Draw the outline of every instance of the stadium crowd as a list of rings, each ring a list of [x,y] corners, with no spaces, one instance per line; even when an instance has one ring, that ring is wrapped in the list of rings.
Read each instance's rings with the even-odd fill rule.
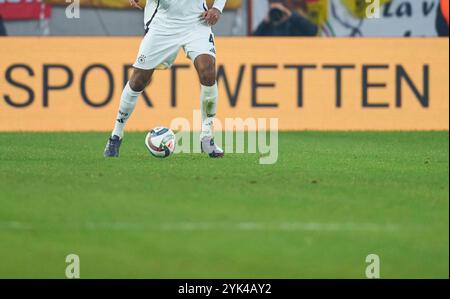
[[[315,36],[319,35],[324,36],[325,26],[322,26],[326,19],[328,14],[337,15],[336,8],[327,0],[268,0],[269,4],[268,14],[253,33],[256,36]],[[345,5],[352,15],[361,20],[356,25],[352,26],[349,21],[338,18],[338,21],[346,27],[353,27],[353,32],[350,36],[356,36],[361,35],[357,27],[361,26],[364,15],[370,3],[364,0],[341,0],[340,4]],[[439,0],[439,5],[437,5],[436,19],[435,23],[437,36],[449,36],[449,0]],[[398,5],[404,10],[410,11],[412,7],[405,5],[411,3],[411,1],[406,1]],[[381,0],[379,4],[388,5],[392,4],[394,0]],[[408,32],[405,36],[409,36]],[[404,14],[411,14],[410,12]]]

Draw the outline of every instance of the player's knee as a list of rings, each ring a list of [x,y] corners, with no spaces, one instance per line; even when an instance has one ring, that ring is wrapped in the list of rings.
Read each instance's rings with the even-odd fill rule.
[[[216,80],[216,73],[214,64],[206,64],[203,66],[199,67],[199,75],[201,84],[205,86],[212,86],[215,84]]]
[[[130,88],[134,91],[142,91],[143,89],[143,87],[140,81],[139,83],[137,80],[132,80],[131,78],[129,82]]]
[[[200,80],[202,85],[207,86],[212,86],[215,84],[216,80],[216,74],[214,68],[210,69],[208,69],[200,73]]]
[[[138,70],[135,70],[129,81],[129,84],[132,90],[137,91],[139,92],[144,90],[150,82],[151,80],[151,72]]]
[[[143,91],[148,84],[143,78],[131,78],[129,82],[131,89],[138,92]]]

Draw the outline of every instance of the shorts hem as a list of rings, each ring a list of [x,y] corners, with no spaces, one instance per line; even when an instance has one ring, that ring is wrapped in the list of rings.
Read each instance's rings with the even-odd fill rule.
[[[213,57],[216,58],[216,54],[213,53],[208,51],[202,52],[200,52],[190,51],[193,52],[196,54],[192,59],[188,52],[186,56],[193,62],[195,62],[195,59],[201,55],[208,55]]]
[[[154,70],[157,68],[155,67],[157,66],[148,68],[144,66],[139,66],[135,64],[133,64],[132,67],[136,69],[145,70]]]

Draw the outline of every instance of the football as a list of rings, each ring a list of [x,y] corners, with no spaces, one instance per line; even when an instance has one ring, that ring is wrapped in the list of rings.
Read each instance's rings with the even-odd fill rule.
[[[173,131],[165,127],[156,127],[149,132],[146,136],[145,140],[145,144],[150,153],[154,156],[160,158],[165,158],[170,156],[174,152],[175,148],[176,141],[176,137]]]

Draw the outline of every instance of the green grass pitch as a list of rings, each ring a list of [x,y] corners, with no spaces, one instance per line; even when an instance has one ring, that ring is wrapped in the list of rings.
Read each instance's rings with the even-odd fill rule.
[[[106,160],[101,156],[108,133],[0,133],[0,278],[65,278],[65,256],[73,252],[81,258],[81,278],[364,278],[367,254],[378,254],[381,261],[381,278],[449,278],[449,132],[354,132],[344,133],[322,132],[280,133],[279,158],[275,165],[259,165],[257,154],[229,154],[224,159],[214,160],[199,154],[180,154],[164,160],[151,157],[143,146],[144,133],[127,133],[120,159]]]

